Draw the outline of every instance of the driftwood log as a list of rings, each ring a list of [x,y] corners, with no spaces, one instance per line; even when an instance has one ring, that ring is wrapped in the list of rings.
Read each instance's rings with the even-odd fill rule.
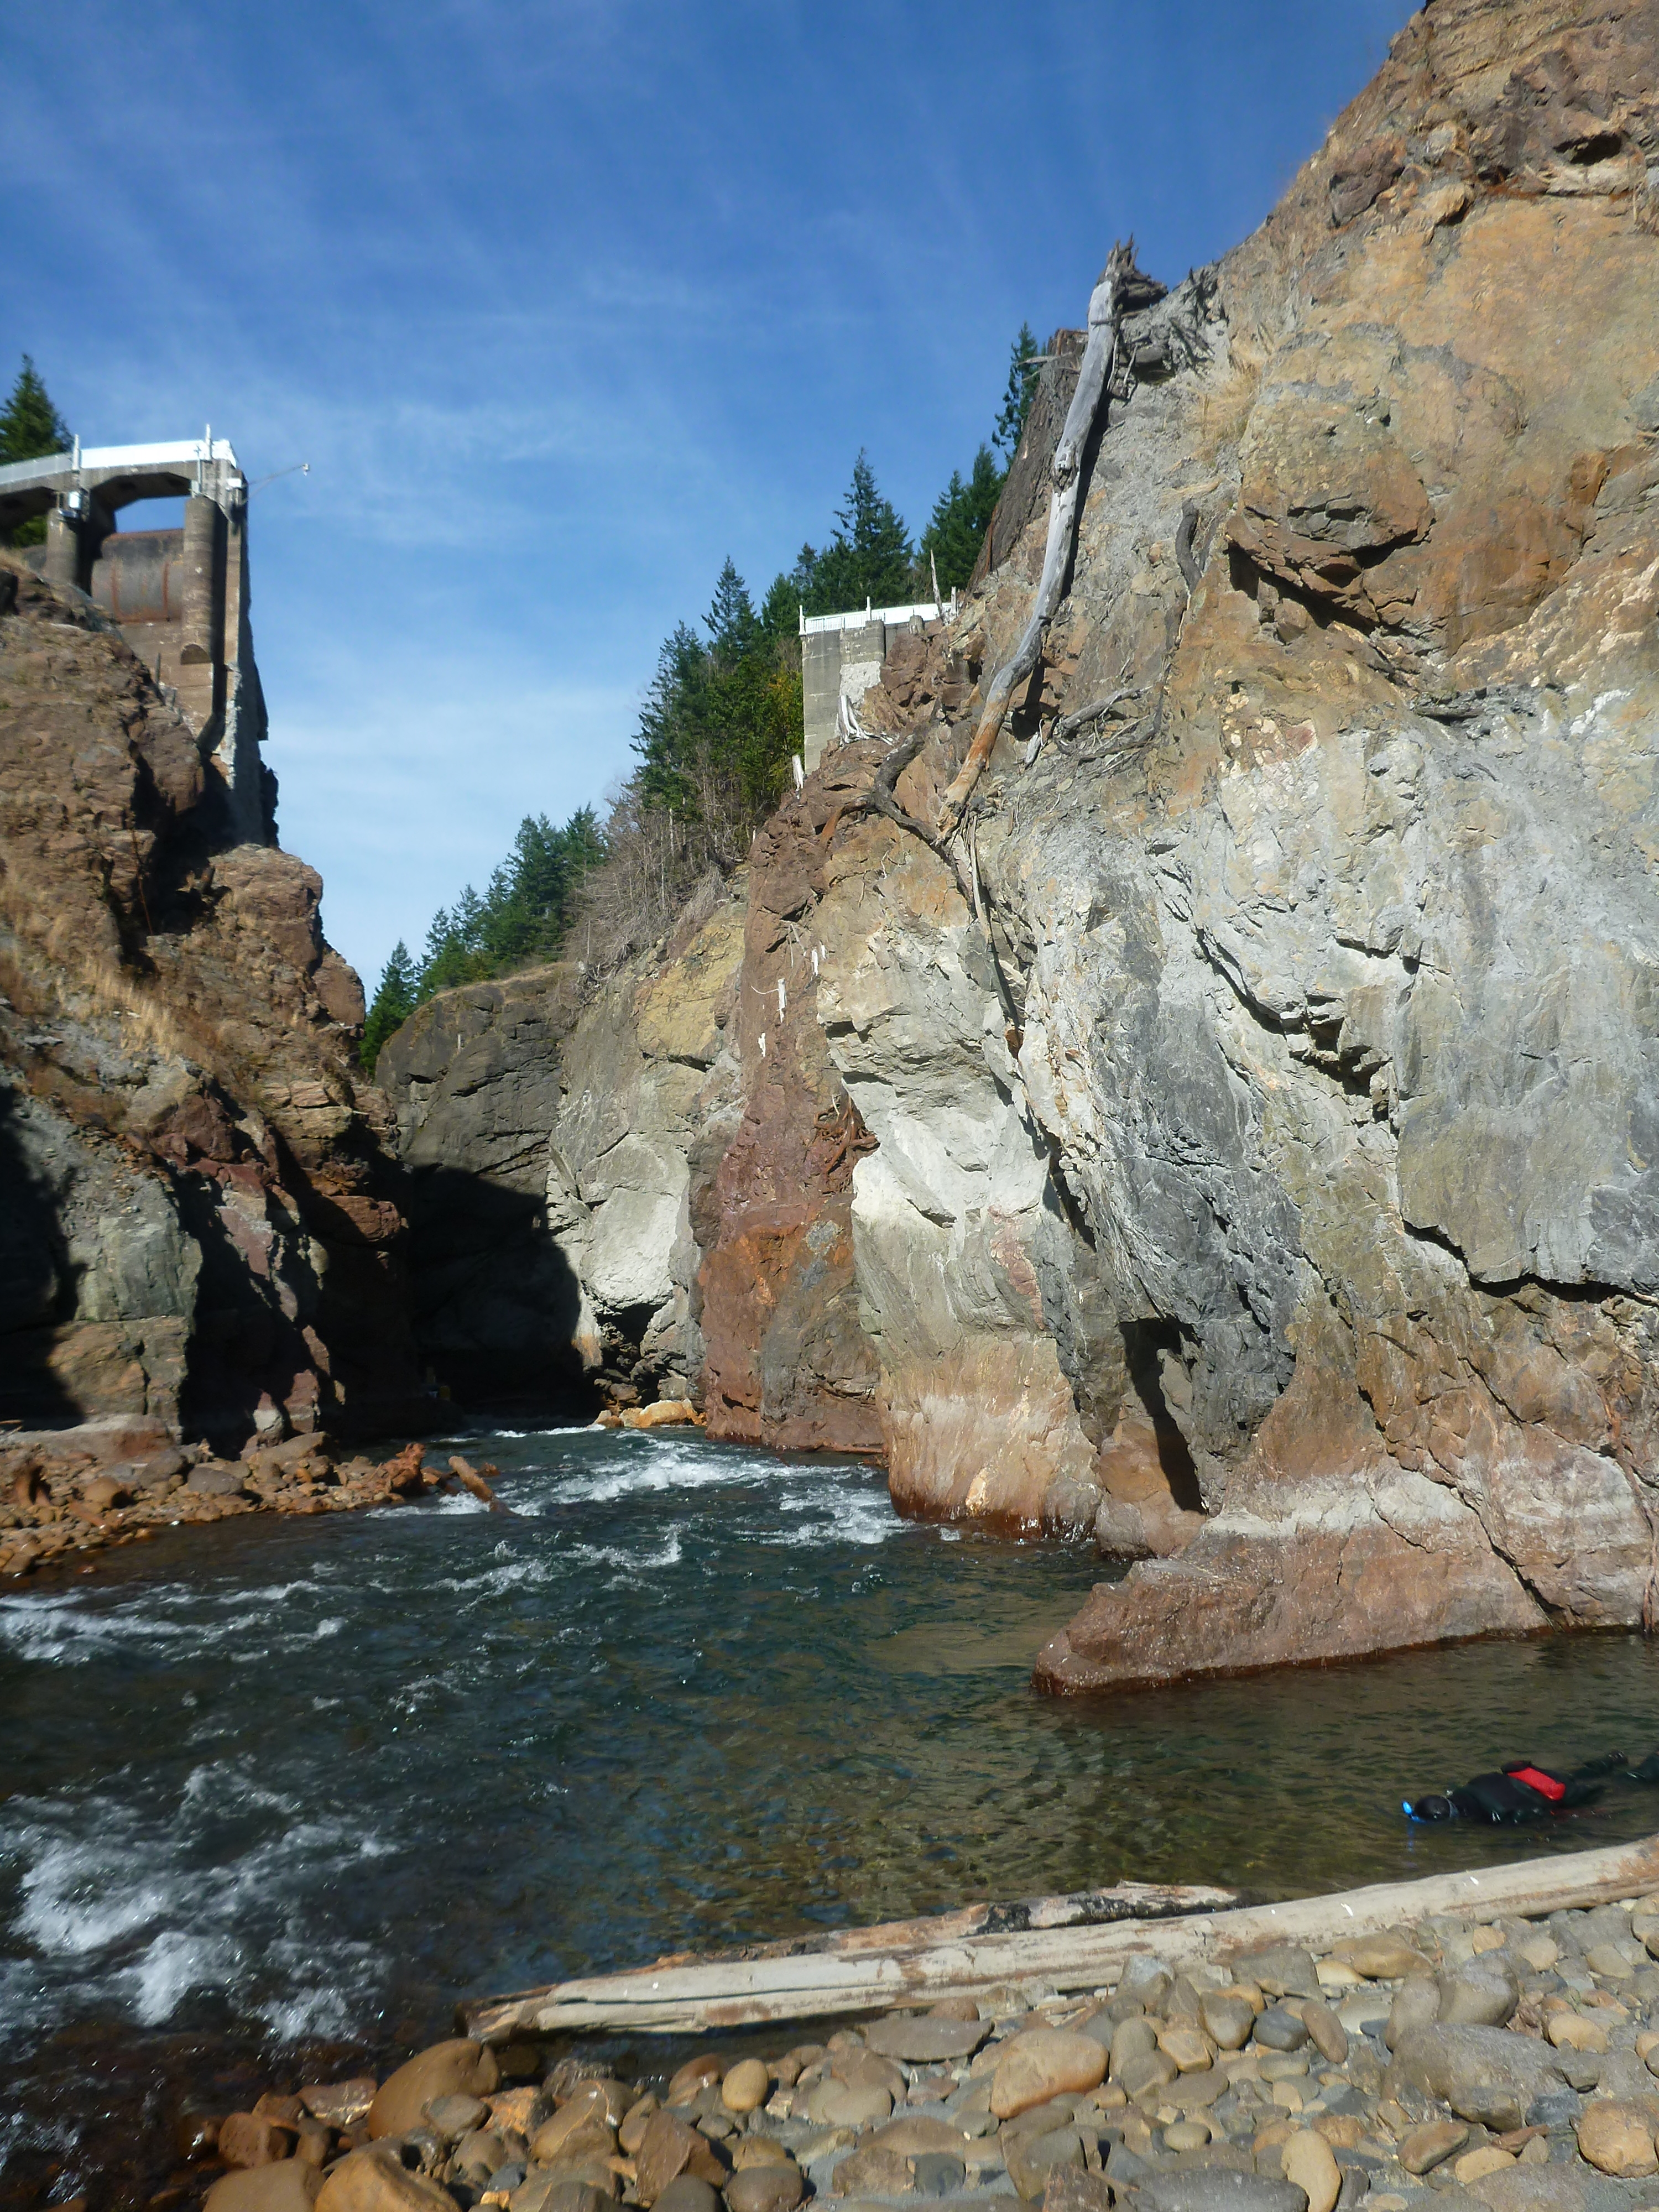
[[[1234,1909],[1230,1892],[1142,1888],[1134,1885],[1012,1908],[978,1907],[959,1914],[842,1933],[798,1945],[769,1945],[734,1958],[668,1957],[638,1971],[581,1979],[464,2006],[465,2033],[493,2043],[568,2031],[696,2033],[722,2027],[918,2006],[1033,1977],[1058,1990],[1115,1986],[1133,1957],[1152,1954],[1172,1966],[1209,1957],[1222,1963],[1270,1944],[1290,1943],[1322,1953],[1343,1937],[1372,1934],[1438,1912],[1480,1922],[1598,1904],[1659,1891],[1659,1836],[1632,1844],[1270,1905]]]
[[[957,824],[992,752],[1016,692],[1036,669],[1046,632],[1061,597],[1072,561],[1085,450],[1103,406],[1116,350],[1120,323],[1130,303],[1143,304],[1161,295],[1161,289],[1135,268],[1133,240],[1115,246],[1090,301],[1086,347],[1078,380],[1051,465],[1051,496],[1043,566],[1030,616],[1011,658],[999,668],[988,690],[969,749],[941,805],[941,826],[948,836]]]

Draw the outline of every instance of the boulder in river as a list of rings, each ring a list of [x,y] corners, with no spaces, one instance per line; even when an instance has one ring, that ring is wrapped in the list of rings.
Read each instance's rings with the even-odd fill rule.
[[[498,2086],[499,2074],[494,2053],[474,2040],[456,2038],[434,2045],[416,2054],[388,2078],[377,2093],[367,2114],[367,2130],[371,2139],[404,2135],[420,2124],[427,2102],[448,2094],[487,2095]]]

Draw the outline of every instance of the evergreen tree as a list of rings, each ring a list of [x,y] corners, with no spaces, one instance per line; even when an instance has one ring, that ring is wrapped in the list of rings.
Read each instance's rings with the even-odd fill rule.
[[[23,355],[21,369],[3,410],[0,410],[0,465],[48,457],[70,449],[73,437],[53,405],[29,356]],[[37,516],[18,526],[10,535],[13,545],[25,545],[45,542],[45,517]]]
[[[767,597],[775,628],[757,617],[746,586],[729,558],[723,567],[705,625],[710,640],[707,647],[686,624],[679,625],[660,648],[657,670],[643,703],[634,748],[641,763],[635,781],[644,811],[694,827],[719,851],[743,849],[751,829],[781,793],[790,757],[801,744],[800,683],[787,641],[799,624],[783,614],[783,598],[794,586],[781,577]]]
[[[366,1022],[360,1049],[361,1064],[372,1077],[383,1044],[416,1009],[419,983],[417,970],[403,939],[397,941],[382,975]]]
[[[792,568],[779,574],[767,592],[759,615],[763,633],[773,639],[798,635],[800,612],[824,611],[815,604],[817,571],[820,556],[810,543],[805,543]]]
[[[913,589],[915,554],[905,526],[890,501],[880,494],[866,450],[860,450],[845,506],[836,512],[838,528],[827,548],[817,557],[805,603],[807,613],[848,612],[870,603],[878,607],[906,603]]]
[[[717,581],[715,597],[705,621],[715,659],[724,665],[733,665],[755,647],[759,633],[759,623],[746,586],[728,555]]]
[[[955,471],[945,492],[939,496],[921,543],[919,566],[932,588],[929,556],[942,593],[966,586],[970,579],[1006,477],[987,445],[981,444],[968,482]]]
[[[1011,365],[1003,402],[994,432],[994,441],[1012,463],[1029,414],[1036,384],[1037,345],[1028,321],[1023,323],[1011,349]]]

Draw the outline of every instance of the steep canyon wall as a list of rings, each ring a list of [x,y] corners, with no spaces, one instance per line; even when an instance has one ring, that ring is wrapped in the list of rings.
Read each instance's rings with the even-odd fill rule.
[[[720,1017],[690,1041],[652,1042],[648,1006],[691,1004],[706,916],[575,1018],[526,1191],[546,1189],[592,1354],[608,1325],[642,1373],[690,1379],[716,1435],[882,1449],[902,1508],[1095,1534],[1104,1551],[1135,1560],[1044,1652],[1039,1680],[1077,1690],[1502,1631],[1635,1621],[1656,1599],[1659,1285],[1659,7],[1431,0],[1257,234],[1126,322],[1104,428],[1091,446],[1071,585],[958,836],[932,842],[985,688],[1026,620],[1043,552],[1048,466],[1079,351],[1057,343],[974,589],[945,635],[901,639],[863,707],[867,738],[832,753],[766,827],[719,918]],[[878,767],[901,738],[921,740],[896,796],[927,836],[867,805]],[[652,1255],[635,1280],[605,1255],[610,1208]]]
[[[424,1413],[406,1315],[398,1168],[385,1100],[355,1073],[362,988],[320,934],[319,877],[274,841],[246,842],[198,736],[106,617],[87,598],[0,556],[0,1417],[26,1428],[123,1419],[237,1445],[248,1437],[331,1428],[359,1433],[420,1423]]]

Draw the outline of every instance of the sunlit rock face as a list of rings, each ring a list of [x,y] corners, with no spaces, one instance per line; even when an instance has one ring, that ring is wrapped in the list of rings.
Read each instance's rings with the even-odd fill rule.
[[[363,1000],[356,974],[324,941],[317,872],[276,846],[269,776],[253,837],[212,764],[213,725],[200,734],[112,625],[82,592],[41,580],[9,555],[0,559],[0,1415],[33,1429],[136,1421],[135,1433],[206,1436],[224,1446],[325,1428],[359,1435],[418,1425],[426,1411],[406,1316],[401,1188],[386,1103],[356,1066]]]
[[[861,1133],[847,1206],[861,1336],[896,1498],[911,1510],[1097,1530],[1105,1548],[1146,1559],[1049,1647],[1041,1679],[1079,1688],[1544,1625],[1635,1620],[1649,1588],[1657,1492],[1653,1345],[1659,1260],[1655,746],[1659,738],[1659,257],[1653,11],[1464,3],[1421,12],[1258,234],[1130,321],[1086,492],[1074,570],[1036,685],[1007,726],[951,859],[857,802],[894,738],[926,732],[896,797],[932,827],[987,683],[1026,617],[1047,526],[1043,454],[1023,455],[993,539],[995,560],[949,641],[912,650],[864,702],[872,741],[832,756],[768,831],[773,922],[744,964],[744,1036],[811,1014],[823,1045],[809,1085],[744,1052],[749,1116],[759,1130],[847,1110]],[[1025,759],[1031,737],[1097,700],[1102,714]],[[1049,367],[1062,402],[1074,348]],[[1061,405],[1033,410],[1052,445]]]

